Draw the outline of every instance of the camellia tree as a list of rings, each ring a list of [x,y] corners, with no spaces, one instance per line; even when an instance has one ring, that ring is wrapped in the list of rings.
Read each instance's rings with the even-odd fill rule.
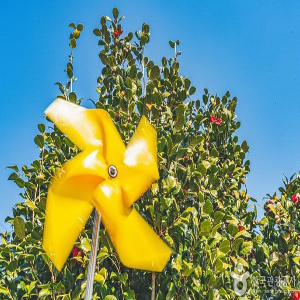
[[[261,232],[254,230],[257,226],[255,204],[251,210],[245,183],[250,163],[246,158],[248,147],[246,142],[239,143],[236,131],[240,125],[235,113],[237,99],[227,92],[223,97],[211,95],[206,88],[201,100],[194,97],[196,89],[188,78],[179,73],[179,41],[169,43],[174,55],[168,58],[163,57],[160,64],[156,64],[145,55],[145,48],[150,40],[149,26],[144,23],[140,31],[125,33],[118,10],[114,8],[112,17],[102,17],[99,28],[94,29],[100,48],[99,57],[103,66],[97,81],[98,101],[93,101],[94,107],[106,110],[114,120],[123,140],[128,142],[141,118],[144,114],[158,132],[158,158],[160,179],[133,205],[154,230],[173,249],[171,259],[162,273],[153,273],[125,268],[121,263],[103,226],[101,230],[97,260],[93,299],[111,300],[116,299],[236,299],[233,283],[232,273],[238,273],[238,266],[242,266],[250,275],[247,281],[248,287],[242,299],[262,299],[264,293],[256,290],[253,280],[266,272],[273,273],[274,266],[269,259],[272,253],[278,272],[282,272],[277,262],[288,260],[294,265],[299,263],[297,254],[279,253],[277,247],[280,239],[278,224],[267,217],[261,221]],[[57,271],[42,248],[42,241],[47,193],[51,179],[62,164],[76,155],[79,149],[52,124],[48,128],[43,124],[38,124],[39,133],[34,140],[40,151],[39,158],[29,166],[9,166],[14,172],[8,177],[20,187],[22,201],[13,206],[13,215],[5,220],[11,224],[11,230],[3,233],[0,248],[0,299],[83,299],[86,285],[86,276],[92,233],[92,219],[88,222],[61,272]],[[80,105],[81,100],[74,90],[73,54],[84,25],[71,23],[70,47],[71,51],[66,69],[67,84],[57,83],[61,94],[57,97]],[[282,239],[297,246],[291,229],[289,240]],[[270,210],[276,216],[279,209],[278,204]],[[296,215],[296,208],[287,208],[284,201],[281,209],[293,209]]]
[[[265,204],[265,216],[260,222],[261,231],[263,238],[257,250],[256,256],[259,267],[260,278],[262,278],[261,283],[267,291],[264,296],[265,298],[270,297],[273,299],[291,299],[296,300],[300,299],[300,217],[299,213],[300,197],[300,178],[299,174],[295,174],[289,178],[285,177],[283,181],[284,186],[279,188],[279,194],[268,195],[268,200]]]

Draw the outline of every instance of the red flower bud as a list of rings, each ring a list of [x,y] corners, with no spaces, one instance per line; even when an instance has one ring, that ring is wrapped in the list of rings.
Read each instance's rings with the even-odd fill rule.
[[[123,31],[121,28],[120,33],[121,36],[123,32]]]
[[[119,36],[119,34],[118,30],[115,30],[114,32],[114,36],[117,37]]]
[[[238,228],[239,232],[243,230],[244,230],[246,229],[242,226],[238,225]]]
[[[222,121],[221,118],[217,118],[215,122],[216,125],[221,125]]]
[[[76,263],[80,265],[83,263],[75,258],[77,257],[81,257],[83,258],[85,256],[83,252],[76,246],[75,245],[72,251],[72,256],[76,262]]]
[[[293,200],[294,204],[297,204],[298,203],[300,199],[300,195],[298,194],[293,194],[292,197],[292,202]]]
[[[216,123],[215,122],[217,118],[215,116],[211,115],[210,116],[210,120],[212,123]]]
[[[219,126],[219,124],[220,126],[222,122],[221,118],[217,118],[216,116],[212,115],[210,115],[210,122],[215,124]]]
[[[269,204],[273,204],[274,203],[272,199],[270,199],[269,202]]]
[[[295,291],[292,295],[292,300],[300,300],[300,291]]]

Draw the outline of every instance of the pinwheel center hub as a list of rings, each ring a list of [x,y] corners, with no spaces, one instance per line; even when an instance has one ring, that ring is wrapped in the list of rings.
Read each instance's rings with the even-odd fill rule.
[[[110,165],[108,168],[108,173],[111,178],[115,178],[117,176],[118,172],[117,168],[113,165]]]

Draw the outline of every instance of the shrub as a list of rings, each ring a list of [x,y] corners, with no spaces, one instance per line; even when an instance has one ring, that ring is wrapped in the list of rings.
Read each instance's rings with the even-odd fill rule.
[[[102,17],[100,27],[94,30],[100,49],[99,57],[103,66],[97,81],[98,100],[93,102],[95,107],[108,110],[124,140],[128,143],[142,115],[146,116],[158,132],[158,157],[160,177],[134,206],[159,235],[169,244],[173,251],[172,257],[163,272],[155,276],[156,299],[235,299],[230,273],[240,264],[252,271],[257,267],[252,257],[253,248],[261,245],[254,229],[256,225],[256,210],[249,210],[250,199],[245,187],[245,178],[249,171],[250,162],[245,158],[249,148],[246,142],[239,143],[236,131],[240,125],[235,113],[238,99],[228,92],[223,96],[211,95],[206,88],[201,99],[196,99],[196,89],[188,78],[180,74],[180,60],[179,41],[169,41],[173,54],[170,58],[163,57],[158,65],[145,55],[145,48],[150,41],[149,25],[143,24],[140,31],[126,33],[118,10],[114,8],[112,17]],[[34,140],[40,151],[39,158],[29,166],[9,166],[13,171],[9,178],[20,187],[22,201],[13,206],[13,216],[6,219],[13,229],[2,234],[2,244],[0,248],[0,299],[81,299],[85,291],[87,266],[91,236],[91,219],[87,224],[62,271],[57,271],[42,249],[42,239],[46,200],[49,183],[55,172],[63,163],[78,153],[77,147],[53,125],[48,128],[43,124],[38,124],[39,133]],[[128,269],[121,265],[104,228],[101,228],[94,289],[95,299],[149,299],[151,292],[151,273]],[[75,80],[73,66],[74,52],[84,25],[71,23],[70,47],[71,51],[66,69],[67,84],[57,83],[60,91],[59,97],[77,104],[81,102],[73,87]],[[253,299],[254,291],[250,288],[247,293],[249,299]]]

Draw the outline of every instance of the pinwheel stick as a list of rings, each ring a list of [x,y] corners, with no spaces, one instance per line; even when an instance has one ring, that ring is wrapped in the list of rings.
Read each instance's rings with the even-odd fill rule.
[[[98,247],[99,241],[98,243],[99,238],[99,234],[101,219],[101,215],[95,210],[94,224],[93,227],[92,241],[91,248],[90,257],[87,275],[86,289],[85,296],[84,300],[92,300],[93,288],[95,272],[96,262]]]

